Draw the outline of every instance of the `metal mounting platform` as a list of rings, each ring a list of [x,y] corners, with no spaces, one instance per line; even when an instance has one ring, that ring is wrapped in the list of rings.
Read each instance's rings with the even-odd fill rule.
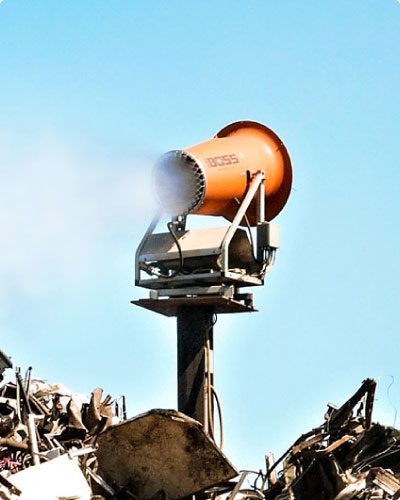
[[[155,299],[150,298],[134,300],[130,303],[161,314],[170,317],[177,316],[179,308],[183,306],[206,306],[211,307],[216,314],[247,312],[258,312],[253,306],[252,301],[247,299],[249,294],[243,294],[243,298],[232,298],[221,296],[204,296],[182,297],[175,297]]]

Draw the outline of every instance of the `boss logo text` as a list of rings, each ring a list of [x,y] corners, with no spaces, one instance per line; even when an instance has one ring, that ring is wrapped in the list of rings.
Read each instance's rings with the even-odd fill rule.
[[[239,163],[239,160],[236,154],[228,154],[226,155],[218,156],[206,158],[206,159],[211,167],[221,166],[235,164]]]

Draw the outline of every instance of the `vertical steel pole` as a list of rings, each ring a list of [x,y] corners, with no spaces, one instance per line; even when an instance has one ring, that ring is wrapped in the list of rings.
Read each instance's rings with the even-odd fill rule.
[[[209,429],[208,420],[207,391],[207,342],[211,350],[210,356],[212,361],[213,337],[213,312],[212,308],[200,306],[182,306],[178,309],[177,320],[177,351],[178,399],[178,410],[203,424],[207,433]],[[211,383],[213,383],[213,376],[210,372]]]

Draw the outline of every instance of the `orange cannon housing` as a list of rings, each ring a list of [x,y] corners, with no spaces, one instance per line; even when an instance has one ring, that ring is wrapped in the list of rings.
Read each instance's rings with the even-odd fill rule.
[[[261,170],[265,175],[265,202],[266,218],[269,222],[283,209],[289,196],[292,182],[292,171],[290,157],[283,143],[273,131],[260,123],[251,121],[239,121],[226,126],[212,139],[178,151],[171,151],[162,156],[156,167],[154,174],[154,182],[156,194],[164,210],[171,215],[201,214],[205,215],[222,216],[232,221],[254,175]],[[255,226],[257,211],[255,199],[247,211],[248,222]]]

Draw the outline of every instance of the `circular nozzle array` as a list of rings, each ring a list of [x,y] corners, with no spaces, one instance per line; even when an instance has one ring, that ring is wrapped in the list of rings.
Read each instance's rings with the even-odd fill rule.
[[[196,210],[203,200],[205,193],[205,177],[201,168],[193,158],[188,154],[180,150],[168,152],[161,157],[156,166],[153,176],[153,183],[156,195],[160,204],[167,213],[172,216],[182,215],[186,215]]]

